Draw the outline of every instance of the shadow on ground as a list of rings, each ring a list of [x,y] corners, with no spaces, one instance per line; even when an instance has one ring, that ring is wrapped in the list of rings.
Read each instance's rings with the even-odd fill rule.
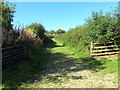
[[[51,44],[45,46],[46,48],[50,48],[59,47],[63,47],[63,45],[56,45],[56,42],[52,41]]]
[[[60,73],[64,75],[65,74],[71,72],[76,72],[84,70],[92,70],[97,72],[98,70],[105,69],[105,67],[103,67],[103,64],[106,62],[102,61],[99,61],[94,58],[89,57],[87,58],[79,58],[81,59],[77,58],[71,57],[71,55],[67,55],[59,53],[55,53],[50,57],[52,57],[52,61],[51,59],[49,64],[52,66],[49,66],[48,70],[44,71],[46,72],[42,74],[58,73]]]
[[[93,58],[79,58],[81,59],[75,58],[71,55],[60,53],[50,53],[47,49],[38,47],[33,47],[29,53],[29,54],[31,58],[26,60],[24,60],[20,63],[18,63],[15,65],[10,66],[9,68],[3,71],[3,83],[5,87],[10,88],[22,88],[24,84],[29,84],[35,82],[35,80],[41,81],[42,80],[42,76],[49,74],[55,73],[59,73],[62,75],[56,76],[48,77],[49,80],[55,80],[59,77],[65,77],[75,79],[82,79],[82,76],[66,76],[67,73],[72,72],[77,72],[83,70],[93,70],[95,71],[99,69],[103,69],[105,68],[101,66],[105,63],[98,61]],[[48,48],[61,47],[63,47],[55,44],[57,43],[54,42],[48,47],[46,46]]]

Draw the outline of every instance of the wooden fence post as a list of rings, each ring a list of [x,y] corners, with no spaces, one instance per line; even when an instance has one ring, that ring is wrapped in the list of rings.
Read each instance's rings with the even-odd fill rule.
[[[92,55],[93,43],[91,41],[91,46],[90,50],[91,54]]]

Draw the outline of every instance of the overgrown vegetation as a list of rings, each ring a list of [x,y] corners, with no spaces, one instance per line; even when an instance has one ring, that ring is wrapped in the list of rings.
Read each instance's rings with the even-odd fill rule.
[[[29,28],[34,32],[32,33],[34,33],[38,36],[40,37],[38,38],[43,38],[44,36],[45,30],[42,24],[37,23],[36,21],[35,23],[33,23],[26,27]]]
[[[13,15],[15,11],[14,10],[15,7],[11,8],[8,4],[4,3],[2,3],[3,10],[3,14],[1,20],[3,23],[3,30],[2,28],[3,36],[3,47],[10,46],[10,45],[23,44],[27,46],[26,51],[27,49],[27,58],[25,58],[22,62],[12,66],[3,71],[3,86],[6,88],[22,88],[26,86],[23,86],[32,83],[36,80],[38,80],[38,75],[40,81],[42,78],[40,74],[41,71],[45,69],[45,65],[46,65],[50,62],[49,59],[50,55],[54,56],[58,54],[59,58],[65,58],[62,60],[66,60],[73,62],[73,58],[66,58],[65,56],[67,52],[63,51],[60,51],[63,53],[50,53],[50,49],[47,48],[50,48],[55,47],[53,42],[48,34],[45,34],[45,32],[51,34],[59,34],[55,36],[56,39],[63,43],[63,47],[65,44],[67,49],[68,47],[73,53],[73,54],[77,56],[81,62],[91,70],[97,71],[100,70],[104,73],[112,73],[117,72],[117,67],[118,61],[116,60],[112,62],[106,61],[98,61],[92,58],[89,58],[90,42],[98,42],[106,44],[106,42],[110,42],[108,41],[114,42],[114,44],[115,44],[119,43],[117,42],[120,38],[120,28],[117,21],[118,19],[116,10],[110,13],[108,12],[104,14],[103,13],[102,11],[98,12],[93,12],[91,18],[88,18],[85,25],[81,26],[77,26],[76,28],[71,29],[67,32],[65,34],[65,31],[60,29],[56,31],[52,30],[49,32],[45,30],[44,26],[38,23],[33,23],[28,26],[25,28],[17,29],[13,29],[11,22],[13,21]],[[60,83],[61,83],[61,79],[54,79],[56,80],[49,81],[47,82]],[[56,57],[52,58],[51,62],[56,60]],[[56,47],[62,47],[62,45],[56,45]],[[104,66],[104,68],[108,67],[107,69],[101,70]],[[59,49],[53,48],[57,51]],[[63,65],[64,61],[62,62],[61,65]],[[9,18],[6,18],[8,14]],[[69,67],[67,66],[62,69]]]
[[[37,78],[39,75],[39,79],[42,78],[40,74],[42,70],[43,71],[45,69],[45,65],[49,63],[48,58],[49,60],[49,56],[52,54],[49,53],[49,49],[47,49],[37,45],[33,47],[33,44],[32,46],[30,45],[27,47],[28,51],[27,49],[28,58],[23,60],[22,62],[18,63],[15,65],[11,66],[8,68],[4,70],[3,71],[3,87],[12,90],[12,88],[22,88],[22,84],[23,85],[28,83],[29,84],[34,82]]]
[[[14,8],[15,10],[15,5],[10,3],[6,3],[2,2],[0,5],[2,9],[2,15],[0,16],[0,20],[2,23],[2,47],[5,47],[13,45],[22,44],[27,45],[25,44],[37,42],[38,44],[38,40],[36,37],[37,36],[34,36],[32,31],[29,30],[19,26],[18,28],[15,27],[14,29],[12,23],[15,11]],[[41,41],[43,40],[39,40],[40,41]]]
[[[86,24],[85,24],[81,26],[77,26],[77,27],[71,29],[67,32],[65,34],[55,35],[55,39],[60,41],[67,48],[78,58],[84,63],[85,63],[87,67],[91,68],[93,70],[98,72],[98,71],[104,74],[117,73],[118,73],[118,59],[114,59],[113,61],[109,61],[108,58],[107,58],[103,60],[98,60],[98,61],[94,58],[90,57],[90,44],[91,42],[100,43],[106,44],[108,42],[112,42],[116,45],[120,44],[119,42],[120,36],[120,29],[118,19],[118,15],[117,10],[113,10],[113,11],[105,13],[102,12],[104,11],[94,12],[93,12],[91,17],[86,20]]]
[[[53,30],[48,31],[47,33],[53,35],[54,34],[58,34],[65,33],[65,30],[59,29],[57,31]]]
[[[81,54],[85,54],[89,56],[90,48],[90,42],[96,42],[106,44],[108,42],[114,42],[112,43],[117,44],[119,39],[120,39],[120,29],[118,19],[118,15],[117,10],[112,10],[114,11],[104,13],[103,11],[95,12],[93,12],[91,17],[90,17],[86,20],[86,24],[82,25],[83,26],[78,26],[69,30],[69,31],[64,34],[56,35],[55,38],[60,41],[64,43],[66,45],[71,46],[69,47],[74,47],[77,51],[83,53]]]
[[[45,46],[51,43],[52,43],[52,42],[51,38],[47,35],[45,33],[45,29],[43,25],[39,23],[35,22],[36,23],[33,23],[27,26],[27,27],[25,28],[30,29],[31,33],[32,31],[34,35],[31,36],[36,36],[34,37],[38,38],[39,41],[42,41],[40,43]]]
[[[6,88],[16,88],[20,87],[23,83],[28,83],[33,82],[36,77],[40,74],[40,70],[41,72],[43,68],[44,70],[44,64],[45,66],[48,62],[48,58],[50,54],[48,51],[47,46],[52,43],[53,43],[50,37],[46,36],[45,33],[44,26],[43,26],[40,24],[36,23],[32,23],[30,26],[23,28],[22,27],[14,28],[13,27],[11,23],[13,20],[13,15],[15,11],[14,10],[15,7],[13,5],[12,9],[9,5],[11,3],[2,3],[0,4],[3,8],[2,9],[3,12],[1,16],[0,15],[3,27],[2,25],[2,48],[5,47],[13,45],[13,46],[18,44],[22,44],[22,45],[26,46],[26,57],[22,60],[21,61],[23,62],[18,63],[15,65],[11,66],[11,65],[5,70],[3,70],[3,86]]]
[[[47,44],[52,42],[50,38],[44,34],[45,32],[44,26],[38,23],[33,23],[27,27],[26,27],[19,25],[17,29],[17,25],[14,29],[13,26],[11,23],[12,23],[15,11],[14,8],[15,10],[15,5],[10,3],[6,3],[2,2],[0,5],[2,8],[2,15],[0,16],[0,20],[2,23],[2,47],[5,47],[13,45],[21,44],[24,45],[22,44],[27,45],[32,44],[47,45]]]

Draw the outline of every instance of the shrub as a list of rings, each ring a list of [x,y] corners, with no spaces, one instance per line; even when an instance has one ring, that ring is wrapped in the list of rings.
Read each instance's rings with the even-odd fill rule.
[[[73,47],[78,51],[80,51],[84,53],[88,53],[90,49],[90,42],[97,42],[106,44],[108,42],[114,42],[114,44],[116,44],[120,38],[120,28],[118,23],[119,23],[118,21],[117,12],[113,11],[112,12],[108,12],[104,14],[103,13],[102,11],[98,12],[93,12],[91,17],[86,20],[86,24],[81,26],[78,26],[74,28],[70,29],[64,34],[56,35],[55,38],[59,40],[65,44],[69,46]]]

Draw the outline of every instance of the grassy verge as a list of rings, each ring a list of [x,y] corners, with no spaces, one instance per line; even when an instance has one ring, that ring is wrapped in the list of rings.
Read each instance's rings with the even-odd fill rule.
[[[107,60],[97,60],[93,58],[87,58],[90,56],[89,53],[88,51],[88,53],[81,51],[76,50],[75,48],[67,45],[68,46],[65,46],[71,53],[75,55],[76,58],[80,58],[80,62],[81,61],[85,63],[87,67],[91,68],[93,70],[97,71],[98,73],[98,71],[104,74],[114,73],[118,73],[118,59],[114,59],[113,61],[110,61],[106,59]],[[57,41],[60,43],[63,43],[61,42]]]
[[[104,69],[99,72],[102,72],[104,74],[113,73],[117,73],[118,75],[118,59],[113,60],[115,61],[106,61],[106,63],[104,65],[105,69]]]
[[[34,81],[38,76],[40,77],[39,79],[41,79],[43,78],[39,76],[42,76],[40,74],[40,73],[44,68],[45,65],[49,62],[48,59],[50,55],[49,51],[50,53],[49,49],[47,49],[43,47],[37,45],[35,46],[31,46],[27,47],[28,51],[28,53],[27,53],[29,58],[22,60],[23,61],[14,65],[12,65],[3,71],[3,87],[6,88],[25,88],[24,84],[27,85],[25,84],[30,83],[34,82]]]
[[[88,62],[90,67],[98,64],[99,65],[101,65],[97,68],[95,69],[98,70],[104,74],[113,73],[118,73],[118,59],[114,59],[113,61],[110,61],[106,59],[105,61],[103,60],[98,60],[100,61],[95,60],[88,61],[91,59],[88,59],[88,60],[87,64]],[[80,58],[86,58],[87,60],[87,56],[89,56],[83,52],[81,52],[75,51],[75,49],[70,47],[66,47],[72,52],[73,52],[73,55],[74,53],[76,57]],[[85,60],[85,59],[84,59],[84,60]]]

